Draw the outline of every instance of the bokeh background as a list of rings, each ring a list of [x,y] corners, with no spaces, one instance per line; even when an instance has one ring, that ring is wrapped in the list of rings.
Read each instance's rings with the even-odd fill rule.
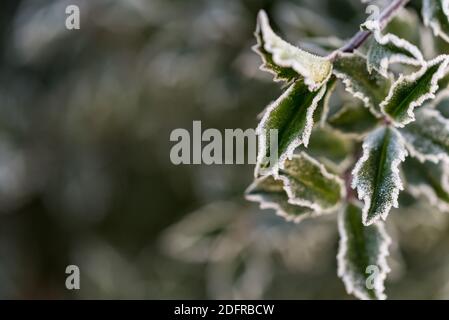
[[[201,120],[204,128],[255,128],[257,116],[282,90],[268,75],[258,70],[260,60],[251,50],[257,10],[267,9],[275,29],[292,42],[306,44],[310,37],[350,37],[366,17],[365,6],[360,0],[89,0],[10,0],[0,3],[0,298],[139,299],[208,298],[349,299],[336,273],[337,229],[334,215],[293,225],[243,199],[243,192],[254,176],[252,165],[173,165],[170,161],[170,132],[177,128],[191,129],[193,120]],[[449,234],[447,216],[405,196],[406,210],[395,210],[389,220],[389,231],[394,239],[387,293],[390,298],[449,298]],[[70,291],[65,288],[65,267],[71,263],[80,267],[82,289]],[[81,30],[65,29],[65,7],[74,3],[81,8]]]

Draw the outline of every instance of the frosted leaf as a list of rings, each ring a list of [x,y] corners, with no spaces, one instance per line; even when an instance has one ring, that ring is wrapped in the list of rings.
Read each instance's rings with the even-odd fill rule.
[[[396,129],[388,127],[381,127],[369,134],[366,138],[363,144],[363,154],[356,164],[352,173],[353,175],[352,187],[357,190],[358,198],[364,201],[364,204],[362,220],[365,225],[369,225],[381,218],[385,220],[392,206],[393,207],[398,207],[398,199],[399,191],[404,189],[399,174],[399,164],[404,161],[407,154],[401,135]]]
[[[434,35],[439,37],[449,43],[449,0],[423,0],[422,9],[422,13],[424,25],[430,27]]]
[[[382,76],[381,74],[374,70],[370,73],[368,72],[366,58],[356,53],[341,53],[335,57],[334,64],[334,69],[333,73],[341,80],[345,86],[346,91],[352,94],[355,98],[360,99],[369,110],[375,115],[379,117],[381,116],[378,106],[387,94],[391,83],[390,79]]]
[[[380,105],[382,112],[389,117],[396,126],[401,127],[415,120],[414,111],[415,108],[422,105],[426,101],[435,98],[435,94],[439,88],[439,82],[447,73],[447,68],[449,61],[449,55],[441,55],[431,61],[427,62],[425,66],[415,73],[407,76],[401,75],[399,77],[391,87],[389,94]]]
[[[319,89],[322,85],[326,83],[330,76],[332,71],[332,63],[326,58],[317,56],[302,50],[288,43],[275,34],[271,28],[265,11],[261,10],[258,15],[257,27],[255,34],[258,42],[254,49],[261,57],[263,61],[262,70],[275,74],[275,80],[291,81],[294,77],[292,70],[302,77],[309,90],[314,91]]]
[[[288,221],[292,221],[297,223],[303,220],[303,219],[317,215],[311,208],[297,205],[289,203],[289,199],[285,190],[284,189],[284,184],[282,180],[277,180],[272,176],[267,176],[256,179],[248,188],[245,193],[245,198],[250,201],[258,202],[261,209],[274,209],[278,215],[284,218]]]
[[[388,77],[388,69],[390,64],[398,63],[416,66],[421,66],[425,64],[425,62],[422,54],[417,47],[406,40],[402,39],[395,35],[390,33],[383,35],[381,32],[380,23],[376,20],[372,20],[365,22],[361,27],[372,32],[374,38],[369,48],[367,56],[367,64],[368,72],[372,72],[373,69],[377,71],[385,77]]]
[[[277,176],[279,168],[283,168],[284,161],[291,157],[295,149],[301,145],[307,146],[313,126],[313,116],[319,102],[323,97],[326,91],[326,84],[318,91],[310,92],[302,80],[298,80],[291,85],[278,99],[269,106],[256,130],[258,137],[258,157],[255,172],[255,176],[272,174]],[[270,156],[276,150],[271,150],[273,146],[273,142],[270,138],[270,134],[271,130],[277,130],[278,137],[277,144],[277,157]]]
[[[323,165],[303,152],[293,155],[291,160],[286,161],[284,169],[279,172],[280,178],[284,183],[284,188],[289,198],[289,203],[298,205],[308,207],[318,212],[330,212],[340,205],[340,201],[345,197],[345,190],[343,182],[340,178],[335,175],[328,172]]]
[[[417,113],[417,117],[416,121],[404,127],[400,131],[405,140],[407,149],[409,150],[411,156],[415,157],[422,162],[429,161],[436,163],[442,160],[449,161],[449,120],[443,117],[440,112],[434,109],[430,109],[426,108],[421,110]]]
[[[355,204],[349,203],[339,212],[338,227],[340,236],[339,249],[337,257],[338,267],[338,274],[342,279],[348,293],[365,300],[372,299],[386,299],[384,284],[387,274],[390,270],[386,259],[389,254],[388,248],[391,242],[390,238],[386,232],[382,222],[377,222],[369,226],[363,226],[361,218],[361,210],[359,206]],[[377,268],[374,270],[369,268]],[[378,274],[371,273],[373,271]]]
[[[411,193],[414,197],[424,196],[428,201],[432,205],[442,212],[449,212],[449,177],[447,164],[443,162],[436,164],[429,161],[422,163],[412,158],[408,158],[403,165],[405,177],[407,182],[407,191]]]
[[[283,81],[288,83],[294,80],[299,77],[298,73],[294,69],[290,67],[286,67],[278,65],[273,61],[273,57],[272,53],[266,50],[264,46],[265,41],[262,33],[261,22],[260,24],[261,19],[258,19],[254,35],[256,38],[257,44],[252,47],[253,51],[257,53],[261,57],[262,61],[262,64],[259,69],[271,73],[274,77],[274,81],[278,82]],[[260,12],[259,16],[263,14]]]
[[[334,129],[348,136],[358,138],[371,131],[375,127],[378,122],[377,118],[373,116],[371,112],[360,104],[346,104],[337,112],[328,119],[328,124]]]

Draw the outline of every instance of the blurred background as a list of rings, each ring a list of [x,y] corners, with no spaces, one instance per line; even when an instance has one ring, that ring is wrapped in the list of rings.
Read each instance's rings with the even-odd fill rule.
[[[256,128],[258,113],[282,91],[268,74],[259,71],[259,57],[251,51],[257,11],[262,8],[267,10],[274,28],[293,43],[307,45],[309,38],[321,39],[330,36],[345,38],[351,36],[366,17],[365,6],[360,0],[83,0],[10,0],[1,2],[0,20],[0,298],[193,299],[198,298],[349,299],[336,273],[337,231],[335,215],[293,225],[245,200],[242,194],[253,178],[253,165],[173,165],[170,160],[170,132],[177,128],[192,129],[192,120],[201,120],[203,128]],[[394,239],[387,290],[389,298],[449,298],[449,234],[447,216],[405,196],[406,210],[396,210],[389,219],[389,231]],[[72,263],[81,270],[81,289],[69,291],[65,286],[65,268]],[[71,4],[77,4],[81,11],[81,30],[67,30],[65,8]]]

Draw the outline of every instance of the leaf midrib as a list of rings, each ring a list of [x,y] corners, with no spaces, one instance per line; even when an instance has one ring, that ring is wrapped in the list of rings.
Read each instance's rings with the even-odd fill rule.
[[[381,184],[383,169],[384,169],[387,155],[387,151],[391,133],[389,128],[385,128],[385,133],[383,139],[381,150],[381,152],[379,162],[379,166],[378,164],[377,169],[373,193],[373,201],[371,201],[371,205],[367,215],[371,217],[378,199],[379,184],[380,185]]]
[[[289,130],[293,122],[298,121],[299,117],[304,115],[304,113],[307,113],[307,109],[310,107],[310,103],[316,95],[315,92],[308,92],[305,99],[297,106],[295,106],[295,98],[292,104],[294,109],[292,112],[293,116],[289,118],[285,125],[278,129],[279,139],[280,142],[279,147],[279,154],[283,154],[288,147],[290,143],[290,138],[289,140],[287,136],[287,141],[285,142],[286,138],[285,135]],[[304,131],[302,129],[301,133]]]
[[[305,179],[301,179],[301,177],[295,176],[284,170],[280,170],[280,174],[285,175],[305,186],[305,187],[315,191],[320,194],[324,195],[325,196],[320,198],[322,199],[326,199],[326,203],[332,204],[329,200],[329,199],[333,199],[333,193],[329,190],[319,186],[315,184],[313,184],[313,181]],[[334,183],[329,181],[329,184],[334,184]],[[337,200],[338,202],[338,198],[337,196]]]
[[[416,91],[417,89],[424,80],[428,80],[429,76],[431,78],[433,75],[433,73],[428,70],[426,70],[426,74],[418,80],[416,84],[408,93],[405,97],[391,113],[392,118],[393,117],[397,117],[400,112],[402,112],[402,108],[403,106],[410,98]]]

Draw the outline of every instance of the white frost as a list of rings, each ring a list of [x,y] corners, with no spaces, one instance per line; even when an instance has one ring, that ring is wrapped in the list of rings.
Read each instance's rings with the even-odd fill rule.
[[[304,81],[310,91],[316,91],[331,77],[332,65],[330,61],[326,58],[317,56],[302,50],[290,44],[282,39],[271,29],[267,15],[265,11],[261,10],[258,15],[258,21],[256,29],[256,35],[261,31],[263,43],[259,43],[267,52],[271,53],[273,61],[278,66],[294,69],[299,75],[304,76]],[[255,50],[262,58],[264,63],[260,69],[277,75],[274,71],[265,67],[266,62],[262,53],[258,51],[256,45]]]
[[[277,177],[279,169],[284,169],[284,163],[287,159],[291,159],[295,149],[302,144],[307,148],[313,127],[313,115],[319,102],[326,92],[326,85],[324,85],[313,99],[311,104],[307,109],[305,126],[301,134],[290,143],[286,151],[280,155],[277,163],[273,164],[270,163],[270,173]],[[273,110],[276,109],[283,100],[288,98],[294,89],[295,83],[293,83],[279,98],[268,107],[256,130],[256,134],[258,135],[258,147],[259,149],[257,163],[255,171],[256,178],[260,170],[260,164],[264,161],[267,150],[267,136],[269,136],[269,129],[265,128]]]
[[[410,53],[413,57],[408,56],[402,53],[397,53],[389,55],[385,55],[381,60],[380,65],[380,70],[376,70],[385,77],[388,77],[388,68],[390,64],[396,63],[400,63],[407,64],[415,66],[423,66],[425,63],[423,56],[420,50],[414,45],[408,41],[400,38],[395,35],[390,33],[382,36],[380,24],[378,20],[369,20],[363,24],[362,27],[372,32],[374,37],[375,41],[381,45],[392,45],[397,48],[402,49]],[[371,74],[372,70],[372,65],[368,64],[368,70]]]
[[[325,208],[320,205],[319,204],[306,199],[299,198],[291,186],[290,178],[284,175],[280,175],[280,179],[284,182],[284,188],[289,198],[288,202],[292,204],[306,207],[310,208],[316,212],[321,213],[327,213],[335,211],[340,205],[338,201],[334,206]],[[313,166],[318,167],[321,175],[328,179],[333,181],[339,185],[340,189],[340,199],[344,199],[346,196],[346,191],[344,183],[339,177],[327,171],[323,164],[319,162],[305,153],[306,152],[301,152],[301,153],[293,155],[293,157],[298,159],[303,158]]]
[[[337,256],[338,270],[338,276],[343,280],[346,290],[349,294],[354,294],[357,298],[365,300],[371,299],[366,294],[365,290],[356,286],[355,274],[350,269],[346,257],[348,250],[348,238],[344,223],[344,207],[339,215],[338,224],[338,228],[340,236],[339,249]],[[383,222],[376,222],[374,226],[378,231],[382,240],[378,249],[378,254],[376,260],[376,264],[381,272],[374,278],[373,288],[381,300],[386,299],[384,282],[390,269],[387,263],[387,258],[389,254],[388,248],[391,243],[391,239],[386,232]]]
[[[388,95],[380,105],[382,112],[398,127],[403,127],[407,124],[415,120],[414,109],[422,105],[427,100],[435,98],[435,94],[439,88],[438,81],[448,73],[449,55],[441,55],[428,62],[418,71],[412,74],[405,76],[401,74],[391,87]],[[390,101],[395,94],[397,89],[405,83],[412,83],[416,81],[426,73],[428,69],[439,64],[437,71],[433,75],[430,82],[430,87],[429,91],[423,94],[417,99],[408,105],[407,112],[407,118],[399,122],[394,119],[385,111],[385,107],[390,103]]]
[[[342,81],[345,87],[345,90],[356,98],[361,100],[364,104],[377,118],[383,116],[376,109],[373,101],[363,92],[355,88],[354,81],[351,77],[344,73],[334,69],[333,71],[334,75]],[[339,53],[339,56],[345,56],[350,57],[355,54],[349,53]]]
[[[393,128],[380,127],[367,136],[362,146],[363,150],[362,156],[357,162],[352,172],[353,178],[351,187],[357,190],[358,198],[364,202],[364,205],[362,213],[362,220],[364,225],[370,225],[381,218],[385,220],[392,207],[398,208],[398,200],[399,192],[404,188],[400,177],[399,164],[404,161],[407,155],[402,136]],[[385,134],[385,130],[392,130],[393,138],[398,140],[394,142],[393,150],[387,152],[394,152],[394,158],[391,162],[391,175],[388,177],[394,187],[390,190],[385,190],[386,193],[391,194],[391,201],[385,201],[380,208],[382,210],[369,220],[368,219],[368,214],[371,204],[374,191],[376,187],[373,183],[375,177],[365,177],[363,173],[363,167],[371,155],[374,149],[383,143],[383,139]]]
[[[274,201],[270,201],[262,195],[258,194],[246,194],[245,197],[248,201],[258,202],[261,209],[271,209],[275,210],[276,215],[281,217],[290,222],[299,223],[303,220],[307,218],[311,218],[316,217],[321,215],[322,213],[311,210],[300,215],[293,215],[284,210],[280,204]],[[249,186],[247,190],[251,190],[257,183],[257,179]],[[261,178],[264,179],[265,177]]]

